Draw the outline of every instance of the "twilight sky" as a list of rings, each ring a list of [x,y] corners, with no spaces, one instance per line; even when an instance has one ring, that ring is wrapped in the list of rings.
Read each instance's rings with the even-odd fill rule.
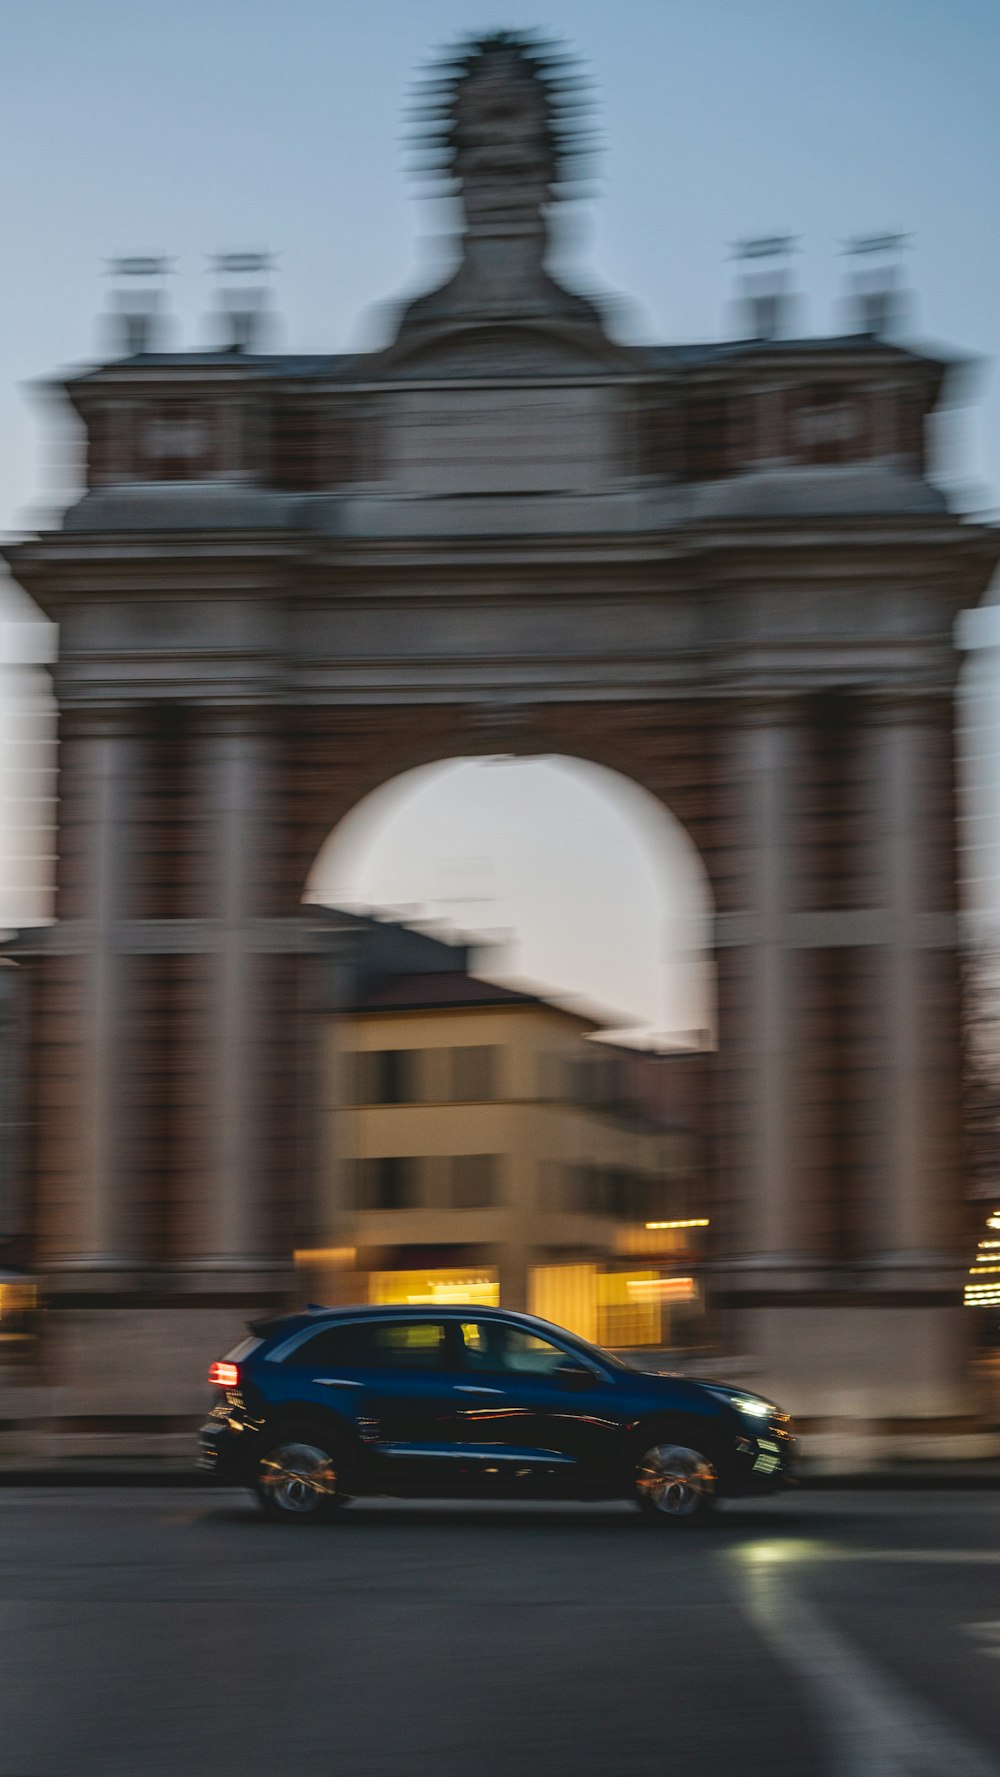
[[[902,230],[914,236],[907,268],[916,295],[912,336],[983,358],[976,400],[941,427],[939,472],[968,511],[996,512],[1000,488],[1000,231],[996,226],[1000,72],[1000,6],[988,0],[622,0],[554,0],[517,15],[471,0],[113,0],[0,0],[5,77],[2,107],[4,274],[0,282],[0,529],[20,532],[63,499],[74,477],[74,437],[29,385],[103,353],[104,260],[118,253],[168,253],[178,264],[169,288],[178,345],[207,343],[211,293],[206,254],[261,246],[279,254],[277,344],[287,349],[336,350],[374,337],[372,305],[411,290],[429,274],[429,238],[446,224],[439,205],[419,198],[405,169],[405,97],[424,58],[462,31],[541,24],[579,53],[596,87],[602,146],[596,198],[566,216],[575,281],[623,296],[614,324],[625,337],[679,340],[726,336],[733,277],[726,246],[743,236],[787,231],[803,237],[796,264],[807,332],[837,331],[845,270],[839,247],[852,234]],[[976,713],[975,809],[990,820],[1000,813],[997,672],[984,660]],[[455,840],[413,866],[422,885],[461,855],[469,792],[453,781]],[[538,794],[524,790],[522,832],[533,832],[554,792],[536,773]],[[0,773],[8,769],[13,690],[0,676]],[[387,869],[398,900],[427,901],[403,882],[395,860]],[[503,907],[494,906],[489,924],[506,925]]]

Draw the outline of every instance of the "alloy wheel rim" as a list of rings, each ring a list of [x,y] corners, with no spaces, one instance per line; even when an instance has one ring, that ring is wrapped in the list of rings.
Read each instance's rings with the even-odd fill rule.
[[[649,1502],[656,1511],[668,1516],[689,1517],[715,1495],[716,1475],[713,1465],[704,1454],[688,1447],[662,1444],[648,1450],[637,1465],[636,1486],[641,1498]]]
[[[265,1496],[284,1511],[299,1515],[315,1512],[327,1501],[336,1496],[338,1476],[335,1464],[328,1451],[303,1443],[295,1442],[278,1446],[262,1458],[259,1468],[259,1483]]]

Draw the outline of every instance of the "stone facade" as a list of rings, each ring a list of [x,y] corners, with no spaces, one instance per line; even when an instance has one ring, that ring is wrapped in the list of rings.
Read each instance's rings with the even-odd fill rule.
[[[157,1348],[164,1414],[179,1411],[175,1330],[184,1324],[194,1389],[219,1335],[285,1290],[313,1162],[311,980],[325,941],[300,898],[319,845],[357,799],[405,768],[458,755],[562,753],[612,766],[652,792],[683,822],[703,857],[715,897],[720,1039],[713,1135],[715,1301],[721,1340],[758,1361],[758,1380],[802,1413],[906,1421],[969,1416],[959,1303],[964,1231],[953,753],[956,613],[979,599],[1000,553],[997,533],[959,518],[925,476],[926,422],[946,391],[948,365],[872,335],[657,348],[612,342],[593,307],[528,278],[447,285],[448,300],[412,304],[388,348],[347,358],[149,353],[80,374],[66,388],[88,436],[88,487],[59,526],[6,551],[15,576],[61,629],[58,923],[17,946],[28,982],[25,1230],[74,1367],[66,1412],[93,1424],[123,1410],[107,1352],[134,1326]]]

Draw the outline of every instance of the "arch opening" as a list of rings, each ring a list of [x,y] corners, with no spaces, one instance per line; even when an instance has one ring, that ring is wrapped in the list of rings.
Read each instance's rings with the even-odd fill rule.
[[[685,828],[654,795],[620,772],[588,760],[557,755],[543,758],[473,756],[435,761],[403,772],[364,796],[334,828],[315,859],[303,893],[306,902],[373,914],[474,940],[479,968],[501,982],[531,982],[621,1017],[615,1031],[635,1044],[708,1046],[715,1038],[714,980],[710,953],[714,902],[706,870]]]
[[[321,1139],[315,1236],[297,1255],[307,1286],[340,1300],[500,1302],[535,1312],[615,1349],[689,1347],[708,1338],[701,1279],[708,1236],[706,1167],[715,988],[709,947],[713,908],[707,873],[688,832],[651,793],[609,767],[557,754],[542,758],[457,757],[418,766],[372,790],[340,821],[316,857],[305,888],[305,903],[337,910],[341,963],[336,994],[323,1001],[319,1050]]]

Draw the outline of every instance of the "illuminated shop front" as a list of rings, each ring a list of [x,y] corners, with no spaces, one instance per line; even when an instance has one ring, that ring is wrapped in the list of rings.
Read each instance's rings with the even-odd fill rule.
[[[701,1294],[695,1277],[656,1269],[624,1270],[593,1263],[539,1266],[530,1273],[530,1311],[609,1349],[628,1349],[646,1346],[657,1347],[687,1343],[701,1313]]]
[[[419,1270],[374,1271],[368,1275],[368,1300],[374,1305],[474,1305],[480,1307],[496,1307],[500,1305],[499,1273],[497,1267],[481,1267],[474,1270],[436,1267]]]
[[[529,1273],[529,1311],[584,1338],[613,1350],[684,1343],[701,1310],[701,1295],[695,1277],[648,1269],[629,1271],[606,1268],[597,1262],[536,1266]],[[366,1298],[371,1304],[408,1306],[465,1305],[494,1308],[501,1305],[499,1269],[493,1265],[371,1271],[367,1276]]]
[[[987,1218],[983,1236],[978,1240],[976,1252],[969,1270],[964,1292],[966,1307],[993,1309],[1000,1308],[1000,1208],[996,1208]]]

